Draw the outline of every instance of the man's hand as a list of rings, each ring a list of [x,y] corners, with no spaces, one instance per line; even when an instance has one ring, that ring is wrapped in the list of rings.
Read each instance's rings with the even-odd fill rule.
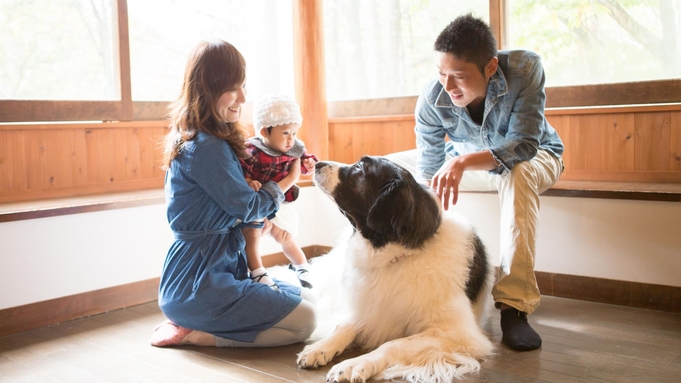
[[[465,171],[472,170],[490,170],[494,169],[498,166],[490,150],[482,150],[484,151],[457,156],[447,161],[443,165],[432,178],[430,185],[442,202],[444,210],[448,210],[450,199],[453,206],[458,202],[458,196],[459,186]]]
[[[458,159],[460,157],[454,157],[445,163],[432,178],[430,185],[442,202],[444,210],[448,210],[450,198],[453,206],[457,203],[459,185],[463,176],[464,169],[461,163]]]

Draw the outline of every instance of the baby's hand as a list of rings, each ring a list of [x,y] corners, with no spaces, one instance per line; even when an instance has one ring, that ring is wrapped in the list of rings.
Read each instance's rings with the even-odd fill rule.
[[[303,159],[302,162],[303,165],[306,169],[308,173],[310,173],[314,172],[315,168],[315,161],[311,158],[305,158],[307,159]]]
[[[260,189],[262,185],[259,181],[250,179],[246,179],[248,186],[252,188],[254,191],[258,192]]]

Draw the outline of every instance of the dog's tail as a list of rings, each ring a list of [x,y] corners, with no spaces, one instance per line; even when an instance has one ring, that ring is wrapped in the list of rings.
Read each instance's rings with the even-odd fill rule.
[[[379,378],[388,380],[401,379],[414,383],[451,383],[452,381],[464,378],[466,375],[479,372],[480,368],[480,362],[474,358],[459,354],[451,354],[433,353],[427,357],[425,363],[420,364],[400,365],[391,366],[383,372]]]

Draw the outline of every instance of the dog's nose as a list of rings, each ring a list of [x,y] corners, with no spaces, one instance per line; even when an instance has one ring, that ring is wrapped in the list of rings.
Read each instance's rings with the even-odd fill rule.
[[[318,170],[319,170],[324,167],[329,165],[326,162],[320,161],[315,164],[315,169]]]

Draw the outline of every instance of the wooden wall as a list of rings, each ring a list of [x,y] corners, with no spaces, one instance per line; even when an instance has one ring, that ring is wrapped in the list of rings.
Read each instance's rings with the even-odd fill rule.
[[[561,111],[551,111],[547,118],[559,133],[566,147],[564,158],[566,172],[561,178],[565,180],[610,181],[660,182],[658,183],[681,182],[681,107],[649,107],[612,109],[606,112],[582,111],[578,113],[569,110]]]
[[[414,115],[400,115],[398,116],[363,117],[329,119],[329,159],[345,163],[354,163],[364,155],[382,155],[394,152],[407,150],[415,148]]]
[[[166,122],[114,122],[110,123],[22,125],[0,125],[0,203],[14,202],[101,193],[136,190],[162,187],[164,172],[160,169],[162,152],[159,139],[166,133]]]
[[[4,203],[147,189],[162,187],[164,172],[160,169],[162,153],[161,140],[166,131],[166,121],[152,122],[121,122],[84,124],[0,125],[0,203]],[[681,105],[654,107],[549,110],[546,117],[560,134],[566,146],[564,157],[567,172],[560,179],[569,180],[681,183]],[[363,155],[381,155],[415,148],[414,118],[411,114],[391,116],[330,118],[328,128],[328,159],[352,164]],[[310,152],[315,153],[315,148],[309,147]]]
[[[566,169],[563,180],[651,182],[681,182],[681,106],[662,107],[618,108],[578,110],[552,110],[547,112],[547,119],[556,129],[563,140],[566,148],[564,158]],[[387,117],[339,118],[329,119],[329,153],[332,160],[348,163],[356,162],[363,154],[378,155],[415,148],[414,119],[412,115]]]

